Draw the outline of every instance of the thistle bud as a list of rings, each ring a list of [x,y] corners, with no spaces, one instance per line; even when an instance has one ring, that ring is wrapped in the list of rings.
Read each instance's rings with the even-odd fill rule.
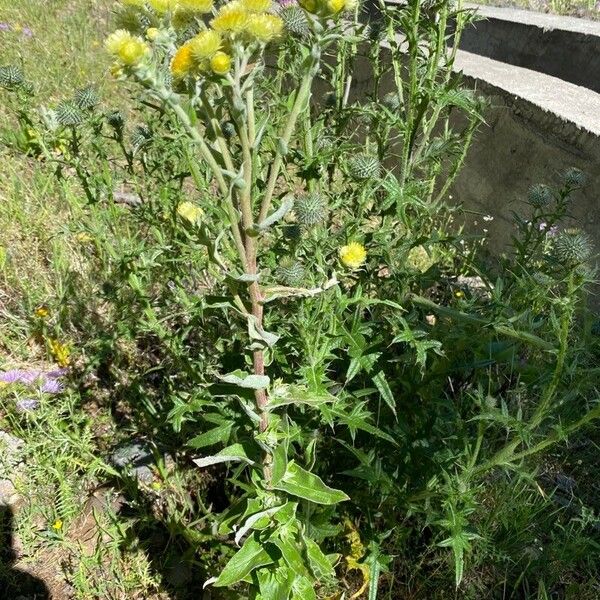
[[[301,196],[297,199],[294,205],[294,209],[299,223],[306,227],[311,227],[325,221],[328,213],[328,208],[325,199],[319,193],[309,193]]]

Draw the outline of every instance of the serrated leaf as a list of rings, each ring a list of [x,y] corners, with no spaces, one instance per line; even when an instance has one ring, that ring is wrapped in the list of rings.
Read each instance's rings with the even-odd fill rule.
[[[225,462],[245,462],[251,465],[255,464],[254,461],[249,458],[245,450],[241,444],[237,443],[230,446],[213,455],[201,458],[194,459],[193,462],[200,467],[204,467]]]
[[[244,579],[256,569],[273,563],[273,560],[265,549],[264,544],[260,542],[256,535],[249,537],[240,549],[228,562],[219,576],[213,584],[216,587],[228,587]]]
[[[316,475],[305,470],[292,460],[288,463],[286,471],[280,482],[272,487],[274,488],[313,502],[319,504],[330,505],[350,499],[343,491],[334,489],[328,486]]]
[[[332,395],[325,391],[314,391],[298,385],[277,385],[271,392],[267,407],[272,409],[283,406],[290,405],[302,404],[314,407],[317,407],[326,403],[330,403],[335,402],[336,398]]]
[[[254,389],[264,389],[268,387],[270,383],[270,380],[268,376],[251,374],[246,373],[240,370],[235,371],[218,377],[223,381],[243,388]]]
[[[384,372],[380,370],[377,374],[372,377],[373,382],[377,388],[385,402],[393,413],[396,418],[397,416],[395,404],[395,399],[388,383]]]
[[[196,449],[220,443],[226,443],[230,436],[233,423],[228,423],[210,430],[191,439],[186,445]]]

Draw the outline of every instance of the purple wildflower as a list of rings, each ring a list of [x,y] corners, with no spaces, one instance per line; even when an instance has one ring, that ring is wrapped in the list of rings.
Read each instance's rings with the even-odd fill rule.
[[[4,22],[0,22],[0,31],[10,31],[11,28],[9,24]]]
[[[67,375],[68,373],[68,369],[66,368],[62,368],[50,371],[49,371],[45,373],[45,376],[50,379],[56,379]]]
[[[27,37],[33,37],[33,31],[28,27],[24,27],[22,31],[22,34]]]
[[[11,383],[21,383],[26,385],[30,385],[39,379],[43,374],[39,371],[28,371],[16,369],[0,373],[0,381],[10,384]]]
[[[547,223],[545,221],[541,221],[539,225],[539,229],[541,232],[545,232],[548,237],[554,237],[557,235],[558,231],[558,227],[556,226],[549,227]]]
[[[40,391],[44,393],[54,394],[58,394],[64,390],[64,386],[58,381],[54,379],[49,379],[44,382],[40,387]]]
[[[58,369],[45,373],[39,370],[33,371],[15,369],[0,373],[0,382],[7,384],[22,384],[28,386],[36,386],[41,392],[51,394],[56,394],[64,391],[64,385],[57,380],[68,372],[66,369]]]
[[[36,410],[39,406],[39,400],[32,398],[24,398],[17,401],[15,405],[17,412],[22,413],[30,412]]]

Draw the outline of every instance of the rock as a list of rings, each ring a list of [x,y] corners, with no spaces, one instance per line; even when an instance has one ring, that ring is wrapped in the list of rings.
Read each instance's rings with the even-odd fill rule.
[[[7,506],[14,507],[20,503],[21,497],[18,493],[13,483],[10,479],[0,479],[0,506]]]
[[[154,462],[154,458],[152,448],[144,442],[140,441],[134,441],[123,444],[116,449],[111,456],[111,462],[117,467],[129,471],[141,482],[148,483],[153,480],[153,472],[150,467]]]

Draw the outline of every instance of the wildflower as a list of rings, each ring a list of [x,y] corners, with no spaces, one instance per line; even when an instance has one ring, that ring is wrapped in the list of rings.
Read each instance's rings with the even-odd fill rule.
[[[55,379],[46,380],[41,386],[40,389],[41,392],[51,394],[58,394],[64,391],[64,386],[60,382]]]
[[[246,31],[253,37],[265,44],[280,36],[283,29],[283,22],[281,18],[277,16],[268,14],[252,14],[249,18],[246,25]]]
[[[80,232],[75,235],[75,239],[81,244],[85,244],[89,243],[93,241],[93,237],[89,234],[86,232]]]
[[[183,10],[190,12],[202,13],[206,13],[210,12],[213,6],[213,0],[179,0],[178,6]]]
[[[191,44],[188,42],[179,48],[172,59],[170,67],[172,75],[176,78],[181,79],[190,73],[194,67],[194,61],[191,49]]]
[[[218,51],[211,59],[210,63],[212,71],[219,75],[223,75],[229,71],[231,66],[232,61],[230,56],[222,51]]]
[[[149,52],[149,48],[141,38],[133,36],[128,31],[120,29],[116,31],[109,36],[105,43],[106,49],[125,65],[131,66],[137,63]]]
[[[28,27],[24,27],[22,31],[22,34],[26,37],[33,37],[33,31]]]
[[[271,6],[271,0],[241,0],[241,3],[244,8],[250,12],[258,13],[262,13],[268,11]]]
[[[351,242],[339,249],[339,256],[342,263],[351,269],[357,269],[363,265],[366,259],[367,254],[364,246],[357,242]]]
[[[65,367],[69,365],[70,361],[70,351],[67,345],[61,343],[55,339],[51,339],[49,342],[49,347],[50,351],[57,363],[61,367]]]
[[[4,22],[3,22],[1,23],[0,24],[0,31],[10,31],[11,28],[9,24]]]
[[[52,528],[58,531],[62,529],[63,525],[63,521],[60,519],[56,519],[52,526]]]
[[[454,296],[459,299],[464,297],[464,292],[461,290],[457,290],[454,292]]]
[[[182,217],[190,222],[194,225],[202,214],[202,210],[196,205],[191,202],[187,201],[179,204],[177,208],[177,213]]]
[[[329,11],[333,14],[336,14],[340,12],[345,8],[346,2],[345,0],[328,0],[327,3],[327,7]]]
[[[178,0],[148,0],[148,3],[157,13],[162,14],[172,12],[176,9],[178,4]]]
[[[160,33],[158,28],[154,27],[151,27],[146,30],[146,37],[149,41],[153,41],[158,37],[159,33]]]
[[[47,306],[43,305],[42,305],[35,310],[35,315],[40,318],[44,319],[48,317],[50,312]]]
[[[39,400],[32,398],[24,398],[16,401],[15,406],[16,410],[20,413],[24,413],[31,412],[35,410],[39,407]]]
[[[211,26],[217,31],[231,33],[231,34],[240,33],[244,30],[248,19],[248,11],[236,0],[222,6],[215,17],[211,22]]]
[[[221,48],[222,42],[222,38],[221,34],[213,30],[205,30],[196,35],[189,43],[191,48],[191,52],[194,59],[199,62],[209,59]]]

